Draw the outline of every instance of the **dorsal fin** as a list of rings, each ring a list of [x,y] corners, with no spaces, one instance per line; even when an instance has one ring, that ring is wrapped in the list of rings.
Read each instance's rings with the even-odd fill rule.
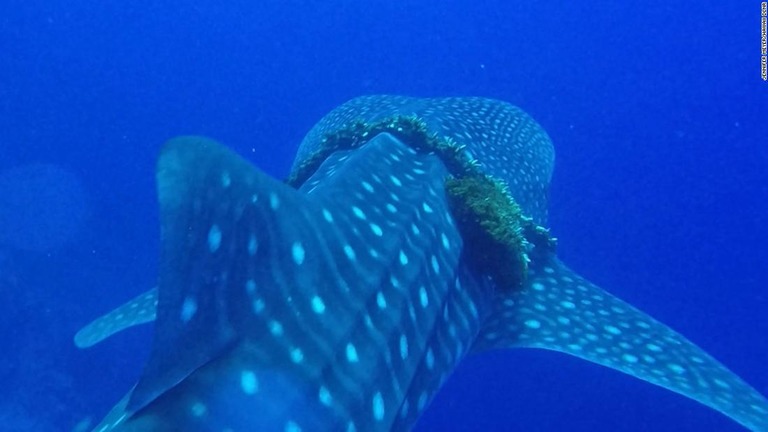
[[[165,144],[157,165],[157,186],[161,218],[161,255],[157,315],[151,357],[131,397],[128,407],[129,411],[141,409],[162,393],[173,387],[201,366],[215,358],[235,342],[239,318],[236,305],[248,302],[243,289],[241,293],[225,293],[229,270],[242,264],[244,246],[223,240],[236,235],[234,221],[238,214],[242,214],[249,203],[244,201],[248,189],[257,182],[269,182],[276,191],[291,192],[289,188],[259,173],[248,163],[215,142],[201,137],[179,137]]]
[[[298,394],[316,401],[317,388],[334,395],[336,420],[324,418],[325,423],[306,417],[307,424],[325,424],[352,418],[362,429],[383,428],[403,420],[396,409],[405,391],[419,392],[440,382],[434,365],[446,359],[426,347],[431,341],[412,320],[430,329],[441,312],[437,307],[417,313],[411,305],[445,298],[459,264],[462,241],[445,204],[443,188],[447,170],[436,156],[416,152],[389,134],[380,134],[352,153],[337,152],[314,174],[324,180],[315,191],[296,190],[266,176],[244,160],[210,140],[192,137],[174,139],[163,150],[158,166],[158,188],[161,211],[162,241],[156,330],[150,360],[128,403],[126,421],[137,425],[153,415],[173,409],[173,395],[196,393],[212,401],[219,393],[209,394],[213,374],[220,379],[228,361],[251,365],[253,374],[276,368],[293,377]],[[266,402],[261,407],[285,416],[294,404]],[[411,389],[414,374],[423,360],[429,369]],[[392,367],[391,346],[399,347],[398,367]]]
[[[540,348],[563,352],[617,370],[676,392],[711,407],[754,431],[768,431],[768,400],[720,363],[684,337],[637,309],[599,288],[571,270],[555,257],[549,255],[540,258],[532,267],[528,282],[522,291],[498,293],[493,314],[484,326],[475,349],[514,347]]]

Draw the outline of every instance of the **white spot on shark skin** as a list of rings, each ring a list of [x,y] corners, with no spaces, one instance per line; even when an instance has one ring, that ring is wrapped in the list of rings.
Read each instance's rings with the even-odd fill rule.
[[[448,250],[450,249],[450,245],[449,240],[445,233],[441,233],[441,239],[444,249]]]
[[[531,286],[532,289],[538,291],[542,291],[545,289],[544,285],[538,282],[534,282]]]
[[[180,314],[180,319],[185,323],[189,322],[194,315],[196,314],[197,310],[197,303],[195,299],[191,297],[186,297],[183,302]]]
[[[374,223],[370,223],[370,228],[375,235],[381,237],[383,234],[383,232],[380,226]]]
[[[404,360],[408,357],[408,341],[406,336],[405,335],[401,335],[399,341],[401,358]]]
[[[290,352],[290,356],[291,360],[295,363],[300,363],[304,360],[304,355],[301,349],[297,348],[292,348]]]
[[[614,326],[610,325],[606,325],[603,327],[606,331],[606,332],[610,333],[614,335],[618,335],[622,333],[620,329]]]
[[[284,432],[301,432],[302,430],[300,426],[296,423],[290,420],[286,423],[285,427]]]
[[[221,181],[222,187],[226,189],[227,188],[231,185],[231,177],[229,173],[230,172],[224,171],[221,176]]]
[[[426,392],[422,392],[420,395],[417,403],[417,407],[419,412],[423,411],[426,406],[427,400],[428,400],[428,396]]]
[[[325,220],[329,223],[333,223],[334,220],[332,215],[329,210],[325,209],[322,209],[322,213]]]
[[[200,417],[204,416],[207,412],[207,406],[204,404],[200,402],[194,402],[190,407],[190,411],[193,417]]]
[[[346,357],[349,363],[355,363],[359,361],[359,359],[356,348],[352,343],[348,343],[346,347]]]
[[[390,213],[395,213],[397,212],[397,208],[393,205],[391,203],[387,203],[386,208]]]
[[[386,309],[387,305],[386,299],[381,291],[380,290],[377,294],[376,298],[377,304],[380,309]]]
[[[432,207],[430,206],[425,202],[422,205],[423,210],[427,213],[432,213],[433,211]]]
[[[650,325],[647,323],[643,321],[637,321],[636,324],[639,327],[645,329],[650,329]]]
[[[433,271],[437,274],[440,270],[440,266],[436,256],[433,255],[431,258],[431,263]]]
[[[372,407],[374,419],[377,421],[383,421],[385,414],[385,407],[383,398],[381,393],[379,392],[374,394],[372,401]]]
[[[541,327],[541,323],[537,320],[533,319],[529,319],[524,322],[524,323],[526,327],[533,329],[537,329]]]
[[[405,399],[402,404],[400,414],[401,418],[405,419],[408,415],[409,409],[409,401],[406,399]]]
[[[305,251],[301,242],[294,242],[292,246],[292,256],[294,261],[297,265],[301,265],[304,261],[305,257]]]
[[[422,308],[426,308],[428,306],[429,302],[428,295],[426,290],[424,286],[419,287],[419,293],[420,303],[422,307]]]
[[[256,253],[258,249],[258,242],[256,236],[252,233],[249,238],[248,247],[247,245],[249,255],[253,257]]]
[[[761,406],[756,404],[750,404],[750,407],[754,410],[762,414],[768,414],[768,410]]]
[[[255,394],[258,390],[258,381],[256,376],[254,372],[249,370],[243,370],[241,373],[240,383],[242,389],[245,394],[251,395]]]
[[[404,266],[408,264],[408,258],[406,254],[401,250],[399,253],[399,258],[400,264]]]
[[[390,175],[390,179],[393,184],[399,187],[400,186],[402,186],[402,181],[401,183],[400,179],[393,175]]]
[[[410,302],[408,302],[408,310],[411,321],[415,323],[417,321],[416,318],[416,314],[415,309],[412,303]]]
[[[251,295],[255,293],[256,289],[256,284],[254,280],[250,279],[245,283],[246,292]]]
[[[626,353],[621,356],[622,360],[628,363],[637,363],[639,359],[638,358],[637,356],[627,353]]]
[[[573,309],[575,308],[575,304],[572,302],[564,300],[565,301],[561,301],[560,304],[563,308],[569,309]]]
[[[269,329],[271,333],[275,336],[282,336],[283,334],[283,328],[282,324],[278,321],[274,320],[271,320],[268,324]]]
[[[433,351],[430,347],[427,351],[425,358],[425,362],[428,369],[431,370],[434,368],[434,362],[435,360]]]
[[[356,257],[354,250],[351,246],[347,244],[343,248],[343,250],[345,254],[350,261],[355,261]]]
[[[411,225],[411,228],[414,235],[418,235],[420,234],[420,230],[416,224],[415,223]]]
[[[318,296],[314,296],[312,299],[311,303],[313,311],[317,314],[323,314],[325,311],[326,307],[324,302],[322,298]]]
[[[478,317],[478,311],[474,301],[470,300],[468,301],[468,305],[471,315],[472,313],[473,318],[477,319]]]
[[[280,204],[279,197],[274,193],[270,193],[269,195],[269,199],[270,207],[272,210],[276,210],[279,208]]]
[[[682,374],[686,372],[686,369],[682,366],[678,364],[674,363],[669,363],[667,366],[670,370],[678,374]]]
[[[329,407],[332,403],[332,397],[329,391],[326,387],[322,386],[319,389],[318,393],[318,397],[321,403]]]
[[[369,182],[365,181],[364,180],[361,184],[365,190],[369,192],[369,193],[373,193],[374,192],[374,188],[373,187]]]
[[[215,224],[211,226],[208,235],[208,244],[210,252],[216,252],[219,248],[221,244],[222,237],[222,233],[219,227]]]
[[[653,352],[661,352],[662,350],[663,349],[659,346],[652,343],[645,344],[647,349]]]
[[[354,206],[352,207],[353,213],[358,219],[364,220],[366,219],[366,215],[365,214],[359,207]]]
[[[265,307],[265,303],[262,299],[258,298],[253,301],[252,306],[253,310],[255,314],[259,314],[264,311]]]

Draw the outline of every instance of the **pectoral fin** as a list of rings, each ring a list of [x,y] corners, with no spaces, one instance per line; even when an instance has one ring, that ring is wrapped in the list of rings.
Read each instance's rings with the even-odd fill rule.
[[[562,352],[615,369],[686,396],[712,408],[754,431],[768,431],[768,400],[703,350],[673,330],[579,276],[554,257],[550,257],[534,268],[523,291],[500,293],[494,313],[483,329],[477,348],[518,347],[542,348]]]
[[[156,316],[157,296],[157,287],[143,293],[119,307],[93,321],[78,331],[74,338],[75,345],[82,349],[90,347],[115,334],[131,327],[149,322],[154,321]]]

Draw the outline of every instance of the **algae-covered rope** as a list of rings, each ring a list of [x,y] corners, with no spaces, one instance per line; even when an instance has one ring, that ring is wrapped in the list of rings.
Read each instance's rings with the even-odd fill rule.
[[[452,138],[429,132],[426,122],[416,116],[396,116],[370,123],[358,120],[347,126],[326,134],[322,141],[322,146],[297,166],[286,181],[289,185],[297,187],[308,179],[332,153],[341,150],[351,150],[362,146],[380,133],[389,133],[416,151],[434,154],[440,158],[450,173],[445,185],[449,206],[466,245],[466,257],[469,263],[479,271],[490,276],[502,288],[519,288],[527,277],[529,254],[555,250],[556,239],[551,237],[548,230],[533,223],[532,219],[524,215],[505,183],[483,172],[478,161],[474,159]]]

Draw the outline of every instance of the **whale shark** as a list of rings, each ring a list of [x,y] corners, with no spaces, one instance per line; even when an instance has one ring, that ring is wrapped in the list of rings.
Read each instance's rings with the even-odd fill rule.
[[[79,348],[89,347],[130,326],[155,321],[150,355],[139,381],[93,430],[100,431],[409,431],[463,357],[492,349],[535,348],[563,352],[625,373],[702,403],[753,431],[768,431],[768,401],[759,392],[683,336],[575,273],[557,257],[556,240],[547,229],[548,192],[556,155],[550,137],[532,117],[509,103],[487,98],[423,98],[377,95],[354,98],[329,112],[305,135],[287,181],[273,179],[227,148],[208,138],[190,136],[171,139],[162,149],[156,171],[161,231],[161,254],[157,286],[85,326],[74,338]]]

